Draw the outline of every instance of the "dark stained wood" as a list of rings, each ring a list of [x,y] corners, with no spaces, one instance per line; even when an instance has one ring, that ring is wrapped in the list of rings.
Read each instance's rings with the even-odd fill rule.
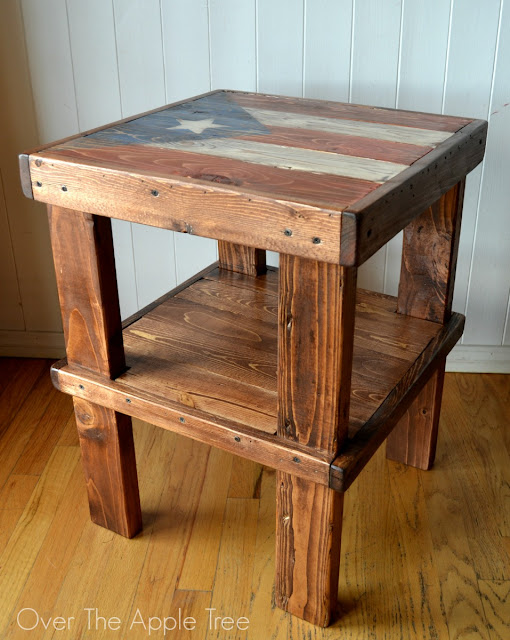
[[[47,165],[43,177],[38,169],[31,165],[32,177],[39,180],[44,186],[34,188],[34,198],[43,200],[47,197],[45,180],[51,180],[51,160],[67,161],[79,165],[101,166],[107,163],[111,170],[125,171],[137,167],[137,172],[143,171],[149,176],[168,178],[171,174],[177,181],[182,177],[196,184],[210,187],[217,186],[238,193],[245,193],[290,201],[294,201],[335,210],[342,210],[377,188],[380,184],[368,180],[302,171],[298,172],[288,169],[255,164],[238,160],[179,150],[137,147],[111,146],[93,152],[86,148],[52,150],[39,158]]]
[[[196,182],[189,179],[161,177],[144,171],[126,173],[126,170],[104,170],[101,166],[81,165],[61,160],[42,161],[32,156],[31,173],[33,180],[40,180],[42,185],[34,194],[35,199],[71,208],[77,208],[101,215],[191,234],[244,244],[254,244],[261,248],[287,253],[304,254],[315,259],[337,263],[340,255],[341,213],[326,212],[310,206],[246,194],[246,189],[237,191],[215,183]],[[285,233],[288,228],[293,232],[290,236]],[[321,243],[314,243],[314,238],[320,238]]]
[[[450,318],[454,286],[465,182],[462,180],[430,207],[410,223],[405,229],[403,247],[397,311],[404,314],[441,323],[446,322]]]
[[[427,153],[431,151],[430,147],[387,141],[313,130],[299,130],[283,127],[271,127],[271,135],[265,136],[264,141],[271,144],[308,149],[313,149],[357,157],[363,157],[409,165]],[[258,136],[243,136],[240,139],[258,142]]]
[[[110,409],[80,398],[74,398],[75,413],[86,480],[91,519],[97,524],[127,537],[133,537],[141,528],[141,515],[139,505],[139,493],[131,421],[130,417],[114,411]]]
[[[70,364],[98,374],[106,380],[119,375],[125,368],[125,363],[115,270],[114,254],[110,219],[50,206],[49,215],[52,246],[66,343],[67,358]],[[137,481],[135,457],[130,418],[94,404],[76,402],[75,408],[84,468],[87,481],[90,510],[93,521],[127,537],[132,537],[141,529],[142,523]]]
[[[219,263],[220,268],[230,271],[241,273],[246,275],[257,276],[266,272],[266,251],[249,246],[218,241]]]
[[[465,181],[462,180],[423,213],[412,221],[405,229],[397,309],[398,313],[442,323],[447,322],[451,316],[451,311],[460,232]],[[433,465],[436,450],[445,366],[444,360],[435,373],[388,437],[386,450],[388,458],[426,470]]]
[[[463,331],[465,318],[461,315],[454,313],[448,323],[440,327],[440,332],[430,342],[405,375],[395,386],[371,417],[346,444],[331,466],[330,487],[338,491],[346,491],[365,465],[385,439],[438,368],[443,363],[446,356],[461,336]]]
[[[230,99],[243,106],[254,108],[273,110],[325,117],[355,120],[369,122],[401,125],[439,131],[449,131],[454,132],[471,122],[472,118],[463,118],[396,109],[369,106],[365,105],[347,104],[324,100],[270,95],[235,91],[237,92],[229,92]]]
[[[276,563],[275,598],[277,606],[314,624],[324,627],[328,626],[335,609],[337,599],[343,502],[343,495],[318,484],[278,471],[276,489]]]
[[[348,437],[350,392],[353,354],[356,270],[290,256],[280,256],[280,294],[278,330],[278,435],[283,439],[299,442],[315,450],[323,450],[334,455]],[[280,471],[277,476],[277,508],[275,597],[278,606],[315,624],[327,626],[336,604],[337,596],[342,508],[343,501],[331,490]]]
[[[215,269],[210,274],[181,291],[126,329],[124,338],[128,369],[113,382],[66,363],[54,368],[55,384],[65,392],[151,422],[287,472],[325,485],[329,484],[329,465],[334,455],[322,453],[292,440],[286,441],[276,436],[277,420],[276,377],[277,294],[278,272],[271,269],[264,275],[256,278]],[[348,446],[397,384],[402,395],[406,388],[409,369],[417,357],[423,364],[428,356],[422,350],[443,330],[439,324],[396,314],[396,298],[358,290],[350,410]],[[378,424],[371,436],[375,437],[382,426]],[[428,353],[433,360],[435,352]]]
[[[356,270],[290,256],[280,256],[280,296],[278,330],[278,435],[335,454],[347,436],[351,380],[356,288]]]
[[[115,264],[110,219],[55,207],[48,207],[53,255],[62,314],[67,356],[69,361],[113,378],[120,374],[125,368],[125,363],[117,288],[115,274]]]
[[[386,458],[425,470],[432,468],[435,457],[444,378],[444,361],[438,368],[420,392],[404,415],[387,438],[386,453]]]
[[[283,470],[325,486],[329,484],[331,457],[293,442],[284,441],[259,428],[259,424],[253,420],[251,426],[207,413],[185,403],[171,400],[164,396],[158,396],[152,389],[140,391],[122,380],[111,381],[81,368],[68,365],[64,359],[52,367],[52,377],[55,387],[64,392],[119,412],[127,413],[155,425],[219,448],[262,464]]]
[[[389,180],[346,210],[356,215],[357,221],[356,264],[361,264],[365,261],[417,216],[465,177],[483,159],[487,132],[487,121],[475,120],[455,133],[447,140],[400,174]]]

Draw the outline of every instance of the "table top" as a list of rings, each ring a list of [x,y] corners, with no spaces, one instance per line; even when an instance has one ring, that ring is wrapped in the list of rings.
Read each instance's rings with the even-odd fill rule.
[[[48,203],[140,222],[344,264],[358,264],[366,259],[419,213],[463,177],[482,159],[487,125],[485,121],[314,100],[225,91],[216,91],[41,148],[21,156],[22,175],[26,194]],[[129,199],[142,205],[136,218],[128,211],[133,205],[121,206]],[[195,212],[207,206],[203,195],[209,196],[209,221]],[[175,213],[166,216],[160,211],[163,199]],[[230,211],[220,214],[221,205]],[[99,194],[102,182],[105,194]]]

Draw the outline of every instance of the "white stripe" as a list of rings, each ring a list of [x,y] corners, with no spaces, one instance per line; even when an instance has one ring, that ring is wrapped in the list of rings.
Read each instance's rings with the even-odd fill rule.
[[[389,124],[383,124],[343,119],[329,118],[242,107],[262,124],[271,127],[282,127],[322,131],[395,142],[407,143],[416,145],[433,147],[452,136],[453,132],[436,131]]]
[[[150,146],[167,148],[227,158],[284,169],[312,172],[367,180],[381,183],[406,169],[406,165],[366,158],[362,158],[332,153],[263,143],[263,135],[260,142],[245,141],[232,138],[211,138],[203,140],[167,142],[149,142]]]

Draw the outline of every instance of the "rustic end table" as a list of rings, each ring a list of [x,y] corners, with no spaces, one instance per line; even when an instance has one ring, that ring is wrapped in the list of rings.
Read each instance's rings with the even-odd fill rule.
[[[276,600],[280,607],[315,624],[327,626],[337,597],[343,494],[386,438],[388,458],[428,470],[434,459],[446,356],[463,333],[464,317],[451,311],[465,177],[483,158],[487,125],[484,121],[312,100],[217,90],[37,149],[19,156],[24,194],[48,204],[52,243],[68,358],[52,367],[54,385],[73,396],[93,522],[126,536],[134,536],[142,526],[131,423],[133,416],[277,469]],[[111,227],[111,217],[219,240],[219,261],[122,323],[119,308]],[[356,288],[357,268],[403,228],[404,234],[401,276],[397,298]],[[265,250],[280,252],[280,270],[266,267]]]

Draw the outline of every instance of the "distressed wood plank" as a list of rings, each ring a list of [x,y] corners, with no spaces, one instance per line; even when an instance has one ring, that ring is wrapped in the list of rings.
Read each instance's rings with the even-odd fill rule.
[[[398,313],[420,318],[443,324],[450,319],[455,277],[465,181],[463,179],[428,209],[409,224],[405,229],[397,309]],[[389,436],[387,442],[387,457],[426,470],[432,466],[436,452],[445,364],[443,360],[435,373]]]
[[[446,140],[452,136],[452,132],[436,131],[414,127],[402,126],[398,124],[381,124],[354,120],[325,118],[309,115],[299,115],[289,112],[284,113],[275,111],[248,108],[245,110],[263,124],[272,127],[285,127],[310,130],[325,131],[359,137],[433,147]]]
[[[264,136],[264,142],[284,146],[302,148],[357,157],[363,157],[409,165],[430,151],[431,147],[359,137],[344,134],[301,129],[297,130],[287,127],[271,127],[268,135]],[[242,136],[238,139],[257,142],[261,139],[256,136]]]
[[[261,94],[238,92],[228,92],[230,99],[243,106],[250,108],[268,110],[275,110],[305,115],[314,115],[325,118],[344,118],[353,120],[377,123],[394,124],[433,130],[454,132],[469,123],[472,119],[447,116],[419,112],[352,104],[341,103],[332,101]]]
[[[49,207],[49,217],[53,252],[64,330],[68,362],[110,379],[120,374],[125,368],[121,320],[115,276],[115,265],[110,219],[54,207]],[[94,522],[128,537],[135,536],[142,524],[131,421],[129,417],[93,403],[75,399],[75,411],[86,478],[91,516]]]
[[[218,242],[219,262],[220,268],[253,276],[257,276],[266,272],[266,252],[263,250],[232,243],[227,243],[220,241]]]

